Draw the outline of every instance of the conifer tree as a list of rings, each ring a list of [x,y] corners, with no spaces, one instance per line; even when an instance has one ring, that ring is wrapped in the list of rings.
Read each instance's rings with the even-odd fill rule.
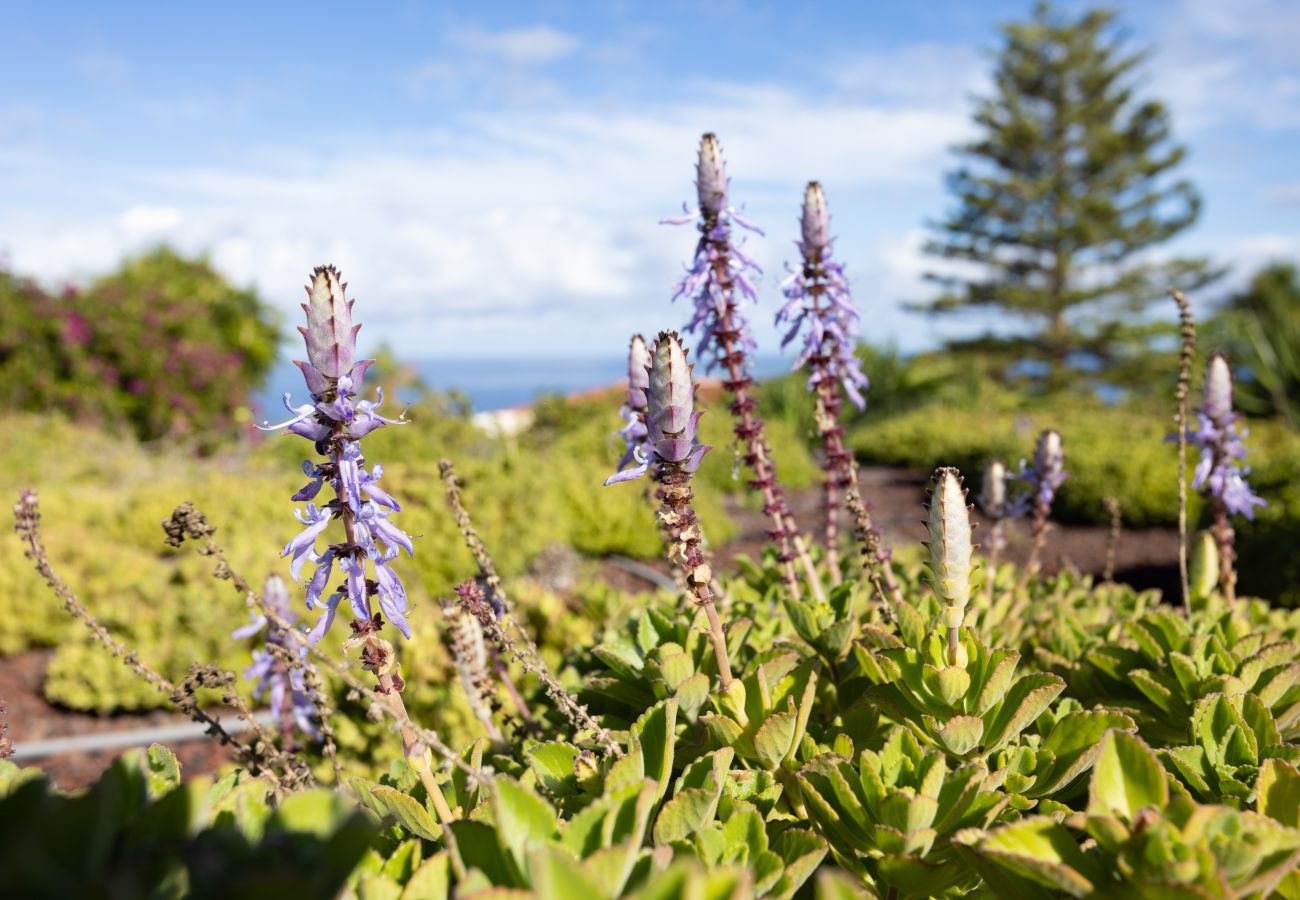
[[[1128,51],[1113,12],[1096,8],[1073,18],[1040,3],[1029,21],[1005,24],[991,95],[979,100],[974,117],[978,137],[958,149],[964,161],[947,179],[957,207],[936,228],[925,252],[957,264],[928,277],[944,286],[944,294],[921,308],[931,313],[992,312],[997,316],[990,334],[952,346],[985,352],[1005,373],[1029,361],[1056,386],[1068,378],[1073,364],[1116,375],[1139,354],[1150,331],[1131,317],[1171,287],[1189,290],[1216,276],[1205,259],[1152,260],[1150,250],[1194,224],[1201,201],[1191,182],[1173,176],[1186,151],[1172,139],[1169,113],[1161,103],[1140,97],[1138,70],[1146,54]]]

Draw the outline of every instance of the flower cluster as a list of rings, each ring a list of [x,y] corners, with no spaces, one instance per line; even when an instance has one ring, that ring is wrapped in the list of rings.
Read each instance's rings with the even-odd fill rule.
[[[234,639],[246,639],[263,632],[267,648],[253,651],[253,663],[245,670],[245,678],[254,682],[253,695],[256,700],[267,694],[272,715],[286,734],[294,728],[315,738],[319,734],[315,721],[317,711],[306,687],[305,672],[312,665],[307,658],[307,647],[289,638],[282,629],[262,615],[250,613],[251,622],[232,633]],[[297,619],[296,613],[292,610],[286,585],[279,576],[273,575],[266,579],[263,595],[264,603],[292,625]],[[300,665],[290,666],[283,657],[270,649],[271,644],[302,661]]]
[[[1205,496],[1220,501],[1229,514],[1241,514],[1253,520],[1255,506],[1266,506],[1266,501],[1254,494],[1246,480],[1250,467],[1240,465],[1247,453],[1243,441],[1246,431],[1238,432],[1236,425],[1237,414],[1232,409],[1232,377],[1226,357],[1220,353],[1212,355],[1207,366],[1202,407],[1198,412],[1197,428],[1189,431],[1189,441],[1200,450],[1200,459],[1194,473],[1193,486]]]
[[[295,407],[285,393],[284,404],[295,416],[282,424],[262,429],[282,428],[312,441],[324,460],[303,462],[303,472],[311,480],[292,497],[307,505],[296,514],[304,529],[285,547],[282,555],[292,557],[291,573],[296,581],[308,560],[316,567],[305,588],[308,609],[324,608],[309,637],[318,642],[331,628],[339,602],[346,596],[356,619],[382,626],[382,617],[372,611],[370,597],[377,595],[382,613],[409,639],[406,590],[390,564],[401,548],[412,554],[412,539],[389,521],[390,514],[400,511],[400,504],[378,484],[384,471],[378,464],[367,470],[360,444],[362,438],[378,428],[406,421],[384,417],[377,412],[384,399],[380,389],[377,401],[355,399],[362,379],[373,360],[355,360],[356,334],[360,327],[351,323],[351,305],[337,271],[329,266],[315,269],[304,306],[308,325],[299,329],[306,343],[308,362],[296,361],[314,402]],[[344,539],[317,553],[316,542],[334,518],[343,521]],[[313,502],[327,480],[335,496],[320,507]],[[345,580],[323,600],[336,564]],[[367,578],[367,562],[373,570],[374,579]]]
[[[802,215],[802,240],[796,242],[802,256],[802,265],[782,286],[788,302],[776,313],[776,326],[789,328],[782,341],[782,349],[803,332],[803,347],[793,369],[808,366],[810,373],[807,385],[810,391],[818,391],[818,385],[840,383],[847,395],[860,410],[866,408],[863,393],[869,384],[854,351],[858,313],[852,302],[842,264],[831,260],[833,239],[830,234],[830,218],[824,193],[818,182],[809,182],[805,194]]]
[[[694,472],[711,446],[700,444],[697,437],[697,424],[704,411],[694,409],[696,386],[692,379],[693,366],[687,363],[687,351],[683,348],[677,332],[667,331],[659,334],[650,357],[646,387],[645,442],[638,450],[639,465],[621,470],[606,480],[606,485],[630,481],[645,475],[650,468],[670,468],[689,473]]]
[[[1033,464],[1029,465],[1022,459],[1020,472],[1007,477],[1026,483],[1031,489],[1014,504],[1013,515],[1018,516],[1031,512],[1045,517],[1050,511],[1056,492],[1070,474],[1064,470],[1064,454],[1060,433],[1052,429],[1046,429],[1039,435],[1035,450]]]
[[[728,181],[720,144],[714,134],[708,132],[702,138],[697,165],[698,208],[684,207],[684,215],[662,220],[661,224],[682,224],[697,223],[701,234],[691,265],[676,288],[673,299],[685,296],[693,298],[694,312],[685,330],[698,336],[698,350],[708,369],[720,364],[728,365],[727,357],[734,352],[754,349],[756,345],[748,333],[747,324],[737,311],[737,293],[752,303],[757,301],[757,292],[749,274],[761,273],[760,267],[736,247],[731,238],[731,222],[757,234],[762,234],[760,229],[743,219],[728,202]]]

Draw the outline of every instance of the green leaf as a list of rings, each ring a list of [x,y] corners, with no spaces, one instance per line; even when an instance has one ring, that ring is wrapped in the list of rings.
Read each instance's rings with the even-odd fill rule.
[[[644,776],[657,782],[661,799],[666,792],[671,781],[674,753],[676,716],[678,707],[676,699],[668,699],[647,710],[631,727],[632,744],[642,752]]]
[[[1060,890],[1074,897],[1083,897],[1092,894],[1106,879],[1105,873],[1088,859],[1069,830],[1046,817],[1032,817],[990,832],[959,832],[954,840],[972,847],[977,854],[1023,878]]]
[[[537,896],[551,900],[597,900],[612,896],[610,892],[588,878],[575,860],[561,848],[553,846],[538,849],[531,854],[530,863],[531,885]]]
[[[686,839],[713,820],[721,794],[721,789],[713,790],[697,788],[691,788],[680,791],[665,803],[656,820],[653,831],[653,839],[656,846],[662,846],[677,841]]]
[[[420,840],[413,839],[404,842],[398,846],[385,862],[381,872],[400,884],[406,884],[420,864],[422,854]]]
[[[526,871],[527,858],[536,849],[558,839],[558,822],[555,812],[545,800],[510,778],[499,777],[494,780],[492,805],[498,834],[502,844],[510,853],[521,872]]]
[[[1042,749],[1052,755],[1053,761],[1049,769],[1041,774],[1028,795],[1034,797],[1048,796],[1068,787],[1093,765],[1100,750],[1102,736],[1110,729],[1131,732],[1136,732],[1136,725],[1129,716],[1116,712],[1099,710],[1070,713],[1057,722],[1042,744]]]
[[[400,900],[402,893],[402,886],[388,876],[381,874],[367,874],[360,878],[357,885],[356,894],[358,900]]]
[[[980,718],[972,716],[953,716],[933,733],[942,748],[954,756],[963,757],[978,746],[984,732],[984,723]]]
[[[1256,783],[1258,812],[1292,828],[1300,828],[1300,771],[1293,765],[1278,759],[1267,759],[1260,768]]]
[[[450,890],[450,872],[449,857],[446,852],[441,852],[424,861],[407,882],[400,900],[447,900]]]
[[[492,885],[507,887],[526,887],[521,873],[510,861],[498,837],[498,829],[482,822],[467,820],[456,820],[449,826],[455,837],[457,849],[466,869],[478,869],[484,874]],[[457,886],[458,890],[469,890],[462,884]]]
[[[527,753],[531,767],[536,774],[539,782],[550,792],[559,796],[569,796],[578,793],[578,787],[574,764],[580,752],[578,748],[566,742],[557,741],[535,745]]]
[[[146,766],[147,784],[150,798],[158,798],[179,785],[181,781],[180,765],[174,753],[165,746],[155,743],[148,748],[146,755]]]
[[[1116,815],[1131,823],[1138,811],[1148,808],[1164,809],[1169,800],[1169,790],[1165,770],[1149,747],[1138,737],[1123,732],[1111,730],[1104,735],[1098,757],[1094,765],[1087,811],[1089,815]]]
[[[774,769],[779,766],[790,750],[797,725],[797,716],[789,711],[771,715],[762,724],[754,735],[753,742],[756,755],[765,768]]]
[[[374,785],[357,792],[359,800],[382,816],[392,818],[408,832],[414,835],[431,841],[438,840],[442,833],[441,827],[423,805],[410,795],[391,787],[380,785]]]

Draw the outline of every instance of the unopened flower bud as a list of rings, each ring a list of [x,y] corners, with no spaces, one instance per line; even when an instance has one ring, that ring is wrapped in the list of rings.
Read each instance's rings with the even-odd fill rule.
[[[984,468],[979,499],[981,508],[988,517],[1001,518],[1006,514],[1007,496],[1007,473],[1005,463],[1000,459],[995,458],[987,461]]]
[[[694,408],[695,387],[692,381],[692,367],[687,361],[686,353],[675,331],[660,332],[653,349],[647,400],[647,429],[657,457],[670,464],[685,463],[688,471],[693,471],[708,448],[698,444],[696,440],[697,422],[702,413]]]
[[[703,213],[711,215],[718,215],[726,208],[728,187],[725,167],[720,144],[714,133],[707,133],[702,136],[697,167],[697,178],[696,183],[700,208]]]
[[[1035,449],[1034,466],[1043,478],[1050,479],[1062,471],[1064,464],[1064,455],[1060,433],[1052,429],[1046,429],[1040,435]]]
[[[647,390],[649,386],[649,368],[651,361],[649,349],[643,337],[638,333],[632,337],[629,351],[627,404],[630,409],[636,411],[644,411],[647,404]]]
[[[305,340],[309,364],[321,375],[334,379],[349,373],[354,365],[355,357],[356,334],[361,326],[352,324],[351,308],[353,303],[345,298],[345,288],[336,269],[332,266],[320,266],[313,271],[312,283],[307,287],[309,302],[302,305],[307,317],[307,327],[298,327]]]
[[[1226,356],[1217,352],[1211,356],[1207,365],[1203,391],[1203,407],[1206,414],[1212,421],[1221,426],[1228,421],[1232,414],[1233,389],[1231,372]]]
[[[929,544],[931,579],[935,592],[947,608],[945,624],[952,630],[960,627],[969,598],[973,551],[971,522],[959,471],[954,468],[940,468],[935,473],[928,511]]]
[[[808,183],[805,193],[801,222],[804,253],[809,254],[827,249],[830,243],[830,219],[825,195],[819,183],[815,181]]]

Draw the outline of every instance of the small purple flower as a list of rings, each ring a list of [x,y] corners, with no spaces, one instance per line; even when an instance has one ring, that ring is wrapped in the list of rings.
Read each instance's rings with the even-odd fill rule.
[[[696,387],[692,378],[693,366],[687,363],[687,352],[682,346],[677,332],[660,332],[651,355],[645,419],[647,437],[640,454],[640,464],[616,473],[605,482],[606,486],[636,479],[647,473],[651,466],[676,468],[688,473],[694,473],[711,446],[700,444],[697,437],[698,422],[704,411],[694,409]]]
[[[1226,357],[1220,353],[1214,353],[1207,366],[1202,407],[1198,412],[1196,430],[1189,430],[1189,441],[1200,450],[1200,458],[1195,470],[1192,486],[1204,496],[1221,502],[1229,514],[1240,514],[1253,521],[1255,507],[1267,505],[1266,501],[1254,494],[1246,480],[1251,468],[1241,465],[1247,454],[1243,441],[1248,432],[1244,429],[1239,433],[1236,426],[1237,414],[1232,411],[1232,387],[1231,372]]]
[[[788,302],[776,313],[775,324],[788,328],[781,345],[783,349],[803,331],[803,347],[792,369],[807,366],[810,372],[807,384],[808,391],[817,391],[820,385],[839,383],[848,397],[860,410],[866,408],[863,392],[870,386],[854,351],[858,313],[852,302],[842,265],[830,259],[833,239],[830,235],[829,214],[823,190],[817,182],[810,182],[806,189],[801,220],[802,241],[795,242],[802,254],[802,264],[782,286]]]
[[[756,345],[748,333],[748,326],[737,310],[740,297],[754,303],[758,296],[750,275],[761,273],[760,267],[734,244],[731,238],[731,223],[761,235],[761,230],[744,220],[728,202],[729,183],[720,145],[714,133],[707,133],[702,138],[698,157],[696,182],[698,206],[694,211],[684,206],[684,215],[661,220],[661,224],[682,224],[697,223],[701,234],[691,265],[675,290],[673,299],[688,295],[694,301],[694,312],[685,330],[699,336],[698,350],[702,359],[707,355],[706,370],[725,362],[726,353],[718,331],[735,331],[731,338],[739,348],[752,350]]]
[[[1064,453],[1060,434],[1052,428],[1041,432],[1036,445],[1033,466],[1028,466],[1025,460],[1021,459],[1021,472],[1007,477],[1026,483],[1031,489],[1015,503],[1012,514],[1018,516],[1032,512],[1045,518],[1049,513],[1057,491],[1070,474],[1064,470]]]
[[[269,694],[270,711],[283,733],[288,734],[295,730],[314,738],[319,736],[315,721],[317,711],[305,686],[302,668],[292,668],[268,649],[253,650],[253,663],[245,670],[244,677],[255,682],[253,693],[254,700]],[[264,631],[266,644],[280,646],[299,657],[303,667],[310,667],[305,647],[291,640],[282,630],[263,615],[250,613],[251,622],[232,633],[232,638],[242,640]],[[265,581],[263,601],[291,625],[295,622],[296,616],[291,607],[285,583],[279,576],[271,575]]]
[[[388,564],[400,548],[413,553],[412,539],[387,519],[402,508],[378,483],[384,471],[380,465],[368,470],[360,440],[378,428],[405,422],[404,414],[395,419],[378,414],[384,395],[379,389],[376,401],[358,399],[358,389],[373,360],[357,360],[355,344],[360,324],[352,324],[352,302],[345,297],[346,286],[332,266],[315,269],[304,308],[308,325],[299,329],[305,339],[308,361],[296,361],[314,402],[295,407],[286,393],[284,403],[294,417],[276,426],[261,426],[266,430],[281,428],[311,440],[325,460],[304,462],[302,472],[311,480],[293,495],[293,499],[307,504],[297,515],[304,528],[284,549],[283,555],[292,557],[290,572],[296,581],[309,559],[316,567],[305,588],[308,609],[324,608],[309,637],[318,642],[331,627],[338,605],[346,595],[355,617],[372,621],[371,596],[378,594],[382,610],[408,638],[406,591]],[[334,518],[343,520],[344,540],[316,553],[316,542]],[[336,564],[345,577],[344,588],[323,599]],[[314,501],[327,481],[335,498],[319,507]],[[367,560],[375,571],[373,582],[366,577]]]

